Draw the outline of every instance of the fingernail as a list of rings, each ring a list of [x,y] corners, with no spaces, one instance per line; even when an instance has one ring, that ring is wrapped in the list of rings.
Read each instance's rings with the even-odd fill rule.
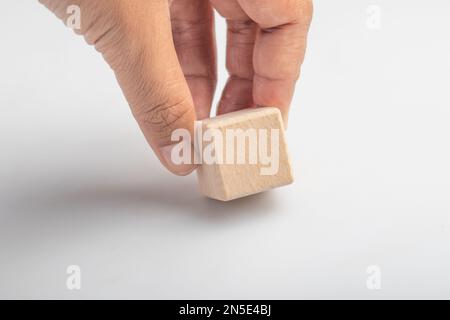
[[[192,160],[190,163],[183,163],[179,164],[174,162],[172,158],[172,152],[174,148],[178,146],[179,147],[182,142],[179,143],[161,147],[159,148],[160,154],[164,162],[164,164],[168,170],[175,174],[180,175],[187,175],[193,171],[196,167],[196,165],[192,164]],[[190,159],[192,158],[191,156]]]

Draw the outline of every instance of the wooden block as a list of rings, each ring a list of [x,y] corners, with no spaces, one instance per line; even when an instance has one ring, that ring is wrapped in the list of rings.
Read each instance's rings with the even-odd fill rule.
[[[202,164],[197,170],[200,189],[204,195],[211,198],[226,201],[254,194],[273,188],[289,184],[293,182],[292,172],[285,139],[284,128],[280,112],[277,108],[266,107],[246,109],[202,121],[197,134],[197,140],[202,139],[198,144],[201,151]]]

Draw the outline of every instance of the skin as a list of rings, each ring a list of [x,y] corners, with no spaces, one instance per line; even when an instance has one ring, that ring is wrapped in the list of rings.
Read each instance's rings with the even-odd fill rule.
[[[175,165],[170,161],[171,133],[178,128],[188,129],[193,137],[194,121],[209,117],[217,80],[213,9],[227,20],[227,53],[226,62],[229,78],[222,94],[218,107],[219,114],[256,106],[275,106],[279,108],[286,124],[290,105],[305,53],[307,35],[312,16],[312,0],[128,0],[39,0],[63,21],[67,21],[66,8],[72,4],[81,8],[81,30],[74,30],[83,37],[101,53],[114,72],[121,88],[144,135],[163,165],[174,174],[185,175],[195,170],[195,165]]]

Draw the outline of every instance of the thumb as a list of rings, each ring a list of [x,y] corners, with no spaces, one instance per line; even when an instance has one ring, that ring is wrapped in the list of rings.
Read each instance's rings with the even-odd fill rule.
[[[185,129],[190,133],[190,137],[194,137],[194,123],[196,116],[192,97],[178,60],[172,36],[169,8],[168,1],[131,0],[127,1],[113,0],[95,2],[91,1],[78,0],[82,13],[88,21],[82,20],[82,28],[80,32],[86,39],[88,43],[94,45],[97,50],[102,53],[105,59],[114,71],[119,84],[146,139],[164,166],[170,171],[178,175],[187,175],[195,169],[194,164],[176,164],[172,161],[171,153],[175,143],[171,138],[173,131],[177,129]]]

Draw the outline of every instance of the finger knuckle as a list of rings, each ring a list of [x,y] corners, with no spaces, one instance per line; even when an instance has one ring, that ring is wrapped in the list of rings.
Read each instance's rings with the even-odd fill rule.
[[[231,20],[227,20],[227,27],[229,32],[234,35],[246,37],[253,36],[254,34],[254,26],[255,26],[252,20],[248,19],[237,20],[233,20],[229,19]]]
[[[142,109],[138,116],[145,126],[149,128],[153,135],[157,138],[162,139],[170,137],[172,133],[176,128],[181,127],[183,122],[187,120],[192,114],[193,110],[191,110],[185,100],[164,100],[164,101],[147,106]]]

